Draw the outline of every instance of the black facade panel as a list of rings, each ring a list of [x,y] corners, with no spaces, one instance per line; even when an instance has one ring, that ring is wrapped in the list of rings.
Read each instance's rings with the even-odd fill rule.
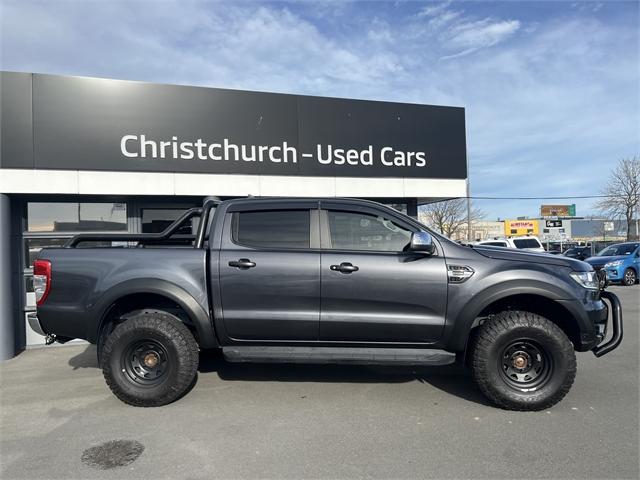
[[[315,152],[317,145],[331,145],[335,148],[365,151],[364,159],[368,160],[368,148],[371,154],[371,166],[359,161],[357,165],[327,165],[311,161],[305,174],[318,175],[390,177],[466,178],[466,160],[465,113],[463,108],[328,98],[299,96],[299,138],[301,152]],[[419,166],[422,162],[416,158],[416,152],[424,152],[426,165]]]
[[[297,164],[286,165],[264,162],[257,167],[254,162],[159,158],[127,158],[121,154],[121,138],[126,135],[145,135],[147,139],[157,141],[171,141],[174,136],[180,141],[193,142],[200,138],[208,144],[226,138],[234,144],[265,145],[286,142],[294,146],[297,142],[296,105],[295,96],[152,84],[124,81],[87,78],[34,75],[35,135],[36,168],[100,170],[230,173],[297,174]]]
[[[0,125],[0,168],[34,168],[33,142],[32,105],[32,74],[26,73],[0,72],[0,110],[1,114]]]
[[[25,149],[28,142],[21,141],[24,151],[10,154],[16,167],[46,169],[182,172],[240,174],[369,177],[467,178],[464,108],[316,97],[155,84],[115,80],[33,74],[33,151]],[[2,106],[3,118],[8,117],[8,133],[18,129],[12,110],[19,108],[23,117],[31,110],[31,97],[26,98],[19,101],[10,98],[9,107]],[[24,122],[19,123],[23,138]]]

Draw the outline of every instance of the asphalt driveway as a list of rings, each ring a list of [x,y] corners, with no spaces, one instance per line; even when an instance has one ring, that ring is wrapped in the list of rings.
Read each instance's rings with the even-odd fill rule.
[[[32,349],[0,365],[0,478],[105,478],[110,479],[133,478],[157,479],[274,478],[634,478],[639,478],[639,350],[640,286],[629,288],[611,287],[622,298],[625,320],[625,338],[620,348],[599,360],[589,353],[578,355],[578,376],[570,393],[560,404],[548,411],[532,413],[507,412],[488,405],[472,383],[468,374],[458,367],[428,368],[383,368],[347,366],[261,365],[231,365],[211,353],[202,356],[198,382],[188,395],[170,406],[152,409],[134,408],[119,402],[108,390],[97,367],[94,347],[78,346]],[[128,466],[115,466],[107,461],[119,455]],[[101,449],[104,443],[123,440],[129,443],[112,443]]]

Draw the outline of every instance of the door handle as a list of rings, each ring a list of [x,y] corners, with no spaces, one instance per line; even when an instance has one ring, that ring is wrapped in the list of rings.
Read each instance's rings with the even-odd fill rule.
[[[330,270],[334,271],[338,271],[342,273],[349,274],[351,273],[359,270],[359,267],[355,266],[348,262],[344,262],[339,265],[332,265],[330,266]]]
[[[256,266],[256,263],[251,261],[251,260],[244,258],[243,258],[236,261],[229,261],[228,264],[229,266],[234,267],[241,269],[248,269]]]

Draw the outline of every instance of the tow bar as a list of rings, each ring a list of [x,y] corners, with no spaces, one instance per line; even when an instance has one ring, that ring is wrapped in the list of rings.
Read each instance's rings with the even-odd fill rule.
[[[623,335],[622,308],[619,299],[615,294],[603,290],[601,293],[602,298],[607,300],[611,306],[612,320],[613,334],[610,340],[602,345],[599,345],[593,348],[592,351],[596,357],[600,357],[608,353],[618,347],[622,341]]]

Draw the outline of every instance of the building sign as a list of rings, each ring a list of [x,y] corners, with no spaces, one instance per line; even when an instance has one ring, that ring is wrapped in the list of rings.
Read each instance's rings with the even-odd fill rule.
[[[168,85],[112,80],[32,74],[2,73],[2,109],[3,119],[1,168],[18,168],[223,173],[272,175],[441,178],[463,179],[467,176],[464,108],[367,101]]]
[[[548,228],[558,228],[562,227],[562,220],[546,220],[545,222],[545,226]]]
[[[533,235],[538,235],[539,231],[539,222],[536,220],[505,220],[504,224],[505,232],[505,236]]]
[[[541,217],[571,217],[576,216],[576,207],[574,203],[570,205],[541,205],[540,213]]]

